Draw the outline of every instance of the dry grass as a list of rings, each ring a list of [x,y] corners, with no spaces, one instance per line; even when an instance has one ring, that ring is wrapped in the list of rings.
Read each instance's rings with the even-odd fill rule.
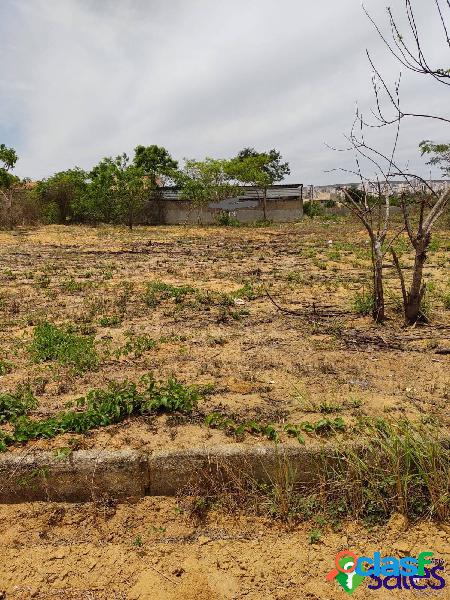
[[[66,403],[95,387],[105,387],[106,382],[127,379],[134,381],[151,370],[161,380],[173,375],[187,384],[211,384],[214,388],[197,413],[186,419],[140,418],[97,431],[78,441],[82,447],[184,447],[232,441],[224,430],[210,430],[202,425],[204,415],[216,410],[238,422],[251,419],[266,423],[290,423],[340,416],[347,423],[347,436],[353,436],[354,427],[364,416],[422,419],[448,424],[449,373],[450,357],[437,352],[450,346],[449,312],[445,302],[449,292],[448,263],[450,254],[448,229],[438,230],[424,275],[432,282],[428,296],[432,326],[404,331],[398,307],[399,292],[393,269],[386,269],[390,320],[385,327],[374,327],[369,318],[355,311],[355,299],[369,288],[368,269],[370,259],[363,231],[353,221],[325,222],[306,220],[298,224],[258,228],[140,227],[132,232],[116,227],[72,227],[54,226],[0,233],[0,382],[3,391],[14,391],[19,384],[29,382],[40,403],[31,416],[42,418],[63,409]],[[44,321],[71,328],[75,336],[94,336],[99,366],[82,372],[55,360],[33,363],[29,348],[36,325]],[[148,302],[148,283],[168,284],[156,302]],[[35,447],[67,445],[67,435],[53,440],[32,442]],[[265,294],[265,288],[278,303],[301,316],[279,312]],[[306,437],[307,443],[320,440],[315,436]],[[408,265],[409,258],[404,251],[401,260]],[[250,443],[254,437],[247,435],[244,443]],[[174,287],[185,292],[166,292]]]

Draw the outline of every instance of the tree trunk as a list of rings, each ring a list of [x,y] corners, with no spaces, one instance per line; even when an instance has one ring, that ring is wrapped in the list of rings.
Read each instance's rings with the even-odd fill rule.
[[[412,281],[410,289],[407,295],[407,302],[405,306],[405,320],[407,324],[413,324],[421,320],[427,320],[421,310],[421,306],[425,290],[425,286],[422,282],[423,276],[423,267],[427,257],[426,250],[429,242],[425,239],[417,243],[414,265]]]
[[[384,293],[383,288],[383,258],[381,244],[378,240],[374,240],[372,248],[373,254],[373,302],[372,315],[375,322],[382,323],[385,319]]]
[[[264,221],[267,221],[267,190],[268,189],[264,188],[263,203],[263,217]]]

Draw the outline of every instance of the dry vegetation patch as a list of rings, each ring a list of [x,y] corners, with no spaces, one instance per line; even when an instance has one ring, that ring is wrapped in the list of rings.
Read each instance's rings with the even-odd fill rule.
[[[0,382],[2,394],[17,394],[18,389],[31,391],[37,403],[27,409],[29,419],[49,419],[67,409],[67,404],[87,395],[94,388],[108,389],[108,383],[129,381],[138,385],[142,376],[152,373],[161,382],[172,378],[188,386],[201,386],[206,393],[190,413],[138,414],[79,435],[72,432],[28,442],[29,447],[181,448],[239,440],[247,444],[263,438],[298,441],[297,430],[305,443],[319,443],[328,436],[354,437],[364,417],[407,418],[448,426],[450,325],[449,232],[445,227],[435,233],[425,272],[428,283],[427,305],[432,325],[404,330],[400,310],[400,293],[393,268],[386,269],[390,319],[385,326],[374,326],[367,315],[370,255],[363,231],[352,220],[324,221],[309,219],[297,224],[257,228],[171,227],[139,227],[131,232],[119,227],[51,226],[0,233]],[[411,261],[401,237],[396,247],[404,266]]]

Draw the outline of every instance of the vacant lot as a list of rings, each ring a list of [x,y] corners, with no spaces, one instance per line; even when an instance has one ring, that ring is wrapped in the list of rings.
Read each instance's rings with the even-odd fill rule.
[[[142,376],[151,373],[159,381],[174,377],[183,384],[201,386],[198,407],[189,415],[144,414],[80,435],[72,433],[28,441],[28,447],[179,448],[239,440],[249,444],[264,436],[296,441],[287,425],[301,426],[305,443],[320,443],[326,435],[352,436],[364,416],[422,419],[448,424],[450,348],[449,231],[441,228],[433,239],[425,276],[430,282],[427,298],[431,326],[402,329],[398,283],[392,268],[386,269],[390,319],[385,326],[374,326],[365,312],[370,284],[370,254],[363,230],[350,220],[317,222],[309,219],[299,224],[261,228],[139,227],[132,231],[116,227],[75,227],[53,226],[0,233],[0,379],[1,391],[37,398],[28,411],[32,419],[48,419],[94,388],[106,388],[109,382],[128,380],[137,384]],[[410,264],[406,241],[400,238],[396,244],[404,265]],[[254,423],[253,428],[237,429],[240,423]],[[211,427],[204,420],[213,412]]]
[[[393,269],[386,268],[390,320],[383,326],[374,326],[367,314],[371,259],[364,235],[356,223],[306,220],[296,225],[255,228],[152,227],[129,230],[110,227],[48,227],[0,233],[1,270],[0,419],[4,451],[31,452],[38,448],[53,448],[57,457],[66,458],[76,448],[138,448],[144,450],[206,446],[237,441],[247,445],[277,439],[290,443],[320,444],[357,438],[367,418],[378,417],[398,423],[403,419],[449,427],[450,331],[449,231],[443,228],[435,234],[426,271],[430,283],[426,302],[431,325],[403,329],[398,288]],[[424,521],[411,525],[402,517],[377,508],[363,514],[367,523],[347,521],[335,502],[325,514],[295,495],[288,482],[245,499],[246,509],[225,494],[216,505],[196,490],[180,498],[145,498],[134,504],[118,504],[110,500],[80,505],[46,503],[0,506],[1,555],[0,588],[12,600],[63,598],[81,600],[169,598],[175,599],[290,598],[330,599],[345,593],[325,579],[337,551],[347,548],[366,554],[376,550],[402,556],[431,548],[442,560],[450,561],[449,527]],[[405,241],[396,241],[404,265],[410,264]],[[403,597],[404,591],[378,591],[378,598]],[[445,485],[436,466],[437,487],[445,496]],[[429,514],[411,500],[414,514]],[[365,584],[353,596],[360,599],[368,593]],[[371,492],[383,483],[374,481]],[[7,438],[16,427],[15,438]]]

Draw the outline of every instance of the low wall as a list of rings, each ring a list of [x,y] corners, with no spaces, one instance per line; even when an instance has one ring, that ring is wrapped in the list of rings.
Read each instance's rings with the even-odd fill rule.
[[[190,202],[169,200],[159,202],[158,218],[160,223],[171,225],[187,223],[190,224],[212,224],[216,223],[218,217],[225,209],[212,205],[201,208],[194,207]],[[267,219],[274,222],[295,222],[303,217],[303,204],[301,198],[293,199],[267,199]],[[249,223],[264,219],[264,215],[262,205],[259,201],[246,201],[245,206],[239,207],[235,207],[231,210],[227,211],[241,223]]]
[[[111,498],[121,501],[141,498],[146,495],[173,496],[189,489],[207,490],[241,477],[243,481],[254,480],[266,484],[280,479],[288,466],[292,478],[297,484],[312,487],[320,483],[319,475],[326,465],[336,461],[336,448],[331,444],[325,447],[308,449],[302,446],[270,445],[242,446],[237,443],[208,449],[200,448],[176,451],[157,451],[149,454],[131,450],[114,451],[102,450],[78,450],[66,457],[58,458],[53,451],[36,451],[32,453],[0,453],[0,504],[40,501],[72,502],[95,501]]]

